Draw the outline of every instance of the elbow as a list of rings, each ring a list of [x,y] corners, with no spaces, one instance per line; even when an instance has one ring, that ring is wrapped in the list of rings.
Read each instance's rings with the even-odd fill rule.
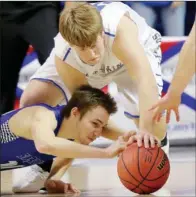
[[[36,149],[39,153],[46,154],[51,154],[51,152],[52,148],[50,144],[46,142],[42,142],[40,143],[36,143],[35,145]]]

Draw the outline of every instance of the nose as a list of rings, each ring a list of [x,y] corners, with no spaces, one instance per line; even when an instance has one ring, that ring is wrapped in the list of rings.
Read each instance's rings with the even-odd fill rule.
[[[94,135],[97,137],[100,137],[102,133],[102,129],[97,129],[94,131]]]
[[[97,52],[96,48],[92,48],[94,49],[89,49],[89,53],[88,51],[90,57],[92,58],[90,59],[93,59],[97,57]]]

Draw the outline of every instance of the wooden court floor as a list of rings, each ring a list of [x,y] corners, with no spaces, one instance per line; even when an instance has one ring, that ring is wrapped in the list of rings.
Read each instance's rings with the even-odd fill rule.
[[[71,182],[80,189],[82,190],[81,197],[89,197],[108,196],[112,197],[129,196],[143,196],[147,197],[162,196],[196,196],[195,189],[195,164],[196,166],[195,157],[195,147],[194,146],[190,147],[174,147],[170,148],[171,173],[168,181],[164,187],[156,193],[149,195],[139,195],[132,193],[123,187],[119,180],[117,176],[116,167],[116,159],[104,160],[98,160],[96,159],[79,161],[74,165],[70,168],[69,173],[71,176]],[[35,197],[43,196],[62,197],[72,197],[76,195],[69,195],[53,194],[49,195],[43,194],[11,194],[11,173],[7,171],[1,174],[1,197],[20,197],[24,196]]]

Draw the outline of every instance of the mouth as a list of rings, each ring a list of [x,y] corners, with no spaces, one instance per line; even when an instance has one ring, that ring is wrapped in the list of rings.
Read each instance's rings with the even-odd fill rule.
[[[101,57],[98,57],[94,58],[88,61],[90,62],[94,62],[99,60],[100,58]]]

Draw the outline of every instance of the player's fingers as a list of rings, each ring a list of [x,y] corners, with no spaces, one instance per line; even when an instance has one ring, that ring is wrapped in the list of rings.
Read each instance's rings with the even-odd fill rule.
[[[75,193],[79,193],[80,191],[75,187],[71,184],[69,184],[69,190]]]
[[[171,109],[167,110],[166,119],[166,123],[169,123],[170,120],[171,110],[169,110]]]
[[[179,122],[180,120],[179,111],[177,107],[174,111],[175,112],[176,120],[177,121]]]
[[[157,117],[159,113],[159,108],[155,108],[157,109],[154,109],[152,113],[153,113],[152,117],[153,121],[156,121],[157,119]]]
[[[144,136],[144,144],[145,148],[149,148],[149,135],[147,134],[145,135]]]
[[[157,113],[154,113],[152,118],[155,123],[157,121],[157,117],[158,117]]]
[[[131,132],[127,132],[123,135],[124,141],[128,141],[130,137],[136,134],[136,132],[130,131]]]
[[[155,138],[152,136],[150,136],[150,143],[152,148],[156,147],[155,146]]]
[[[140,135],[138,135],[136,139],[137,141],[138,147],[141,147],[142,145],[142,136]]]
[[[157,104],[152,105],[150,109],[147,110],[150,111],[151,111],[155,109],[155,107],[156,109],[159,104],[159,102],[155,103]]]
[[[64,193],[67,193],[69,189],[69,184],[64,184]]]
[[[119,136],[118,139],[119,142],[124,142],[124,137],[123,136]]]
[[[129,145],[135,142],[133,141],[136,141],[136,137],[135,136],[131,136],[128,141],[127,145]]]
[[[162,113],[159,113],[157,116],[157,122],[160,122],[162,115]]]
[[[48,181],[48,186],[51,188],[56,188],[56,184],[55,181],[51,180]]]

